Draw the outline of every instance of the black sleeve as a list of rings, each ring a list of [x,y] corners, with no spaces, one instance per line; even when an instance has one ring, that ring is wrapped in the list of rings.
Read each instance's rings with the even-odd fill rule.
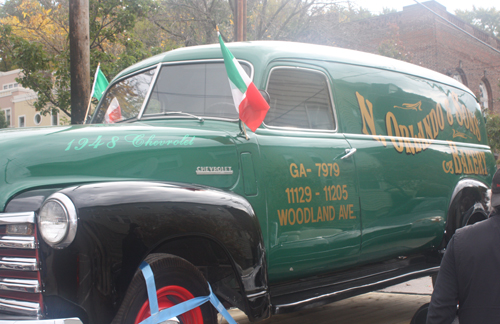
[[[455,260],[454,245],[454,236],[448,244],[447,249],[441,263],[440,269],[437,278],[428,311],[427,320],[426,324],[448,324],[452,323],[457,313],[458,293],[458,284]]]

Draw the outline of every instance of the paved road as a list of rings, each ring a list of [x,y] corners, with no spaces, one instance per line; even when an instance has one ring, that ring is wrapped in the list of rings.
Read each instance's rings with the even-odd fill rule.
[[[354,297],[313,309],[289,314],[276,315],[260,323],[265,324],[306,324],[310,323],[319,324],[403,324],[409,324],[412,317],[418,308],[422,305],[429,302],[432,291],[432,286],[430,278],[422,278],[397,285],[383,290]],[[247,324],[251,323],[241,311],[234,310],[229,311],[238,324]],[[224,319],[221,323],[227,323]]]

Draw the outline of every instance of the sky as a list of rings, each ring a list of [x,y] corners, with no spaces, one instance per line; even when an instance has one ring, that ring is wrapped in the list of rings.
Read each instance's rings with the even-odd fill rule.
[[[351,0],[351,2],[357,5],[365,8],[376,14],[381,13],[384,7],[393,9],[397,9],[397,11],[401,11],[403,7],[409,5],[416,4],[415,0]],[[487,8],[494,7],[500,11],[500,3],[498,3],[498,0],[438,0],[438,2],[446,7],[448,12],[453,13],[458,9],[465,10],[472,10],[473,4],[477,7],[482,7]],[[0,5],[6,1],[4,0],[0,0]],[[420,2],[424,2],[427,0],[417,0]]]
[[[376,14],[381,13],[384,7],[395,9],[398,11],[401,11],[403,7],[409,5],[416,4],[415,0],[351,0],[351,2],[359,6],[363,7]],[[441,4],[446,7],[448,12],[453,13],[458,9],[463,10],[472,10],[473,6],[480,7],[488,8],[493,7],[500,10],[500,3],[496,0],[436,0]],[[420,2],[424,2],[427,0],[417,0]]]

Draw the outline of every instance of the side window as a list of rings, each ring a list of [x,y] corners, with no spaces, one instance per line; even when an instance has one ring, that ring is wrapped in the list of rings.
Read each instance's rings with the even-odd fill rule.
[[[105,97],[101,99],[98,110],[94,118],[93,123],[114,123],[119,121],[136,117],[139,113],[153,78],[156,69],[151,69],[124,79],[112,85],[107,91]]]
[[[294,68],[277,68],[272,70],[269,78],[267,90],[271,100],[270,109],[267,114],[264,123],[269,126],[282,127],[323,130],[335,130],[335,125],[333,111],[330,98],[330,91],[326,77],[323,73],[309,70]]]

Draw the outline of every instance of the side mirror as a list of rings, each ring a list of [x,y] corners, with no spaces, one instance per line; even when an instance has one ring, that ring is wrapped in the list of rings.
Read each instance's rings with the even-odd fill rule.
[[[261,94],[268,104],[270,104],[270,97],[269,93],[265,90],[259,90],[260,94]]]

